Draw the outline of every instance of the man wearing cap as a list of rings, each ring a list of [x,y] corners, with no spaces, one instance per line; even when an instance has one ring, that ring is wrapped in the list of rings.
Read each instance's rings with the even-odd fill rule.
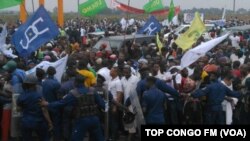
[[[14,92],[19,93],[23,90],[20,88],[21,84],[23,81],[26,75],[24,71],[20,69],[17,68],[17,63],[15,61],[11,60],[12,61],[8,61],[7,64],[6,63],[3,67],[3,71],[4,70],[11,74],[11,79],[10,83],[13,87],[14,88]]]
[[[32,132],[36,132],[38,136],[41,141],[49,141],[49,135],[48,131],[52,129],[53,128],[52,123],[49,117],[48,110],[47,112],[46,108],[41,108],[38,104],[39,100],[43,98],[42,93],[37,91],[37,85],[38,81],[36,77],[32,75],[28,75],[24,80],[22,85],[24,90],[22,95],[19,96],[17,100],[17,105],[21,108],[22,112],[21,124],[23,141],[33,140],[32,137]]]

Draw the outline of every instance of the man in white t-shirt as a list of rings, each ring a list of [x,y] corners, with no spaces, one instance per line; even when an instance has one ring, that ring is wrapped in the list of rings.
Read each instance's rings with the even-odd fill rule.
[[[236,48],[239,48],[240,37],[236,35],[238,34],[234,33],[234,35],[229,37],[229,38],[231,41],[232,46]]]
[[[108,86],[108,90],[111,94],[113,96],[113,100],[121,104],[122,104],[123,93],[122,84],[120,79],[118,75],[118,69],[117,67],[113,67],[110,71],[111,80],[109,81]],[[118,107],[114,105],[112,105],[110,109],[110,118],[111,116],[110,122],[111,120],[110,124],[111,132],[110,136],[112,140],[117,140],[118,138],[118,133],[119,119]]]

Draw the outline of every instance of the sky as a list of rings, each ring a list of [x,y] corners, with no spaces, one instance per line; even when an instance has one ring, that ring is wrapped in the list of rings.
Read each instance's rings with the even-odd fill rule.
[[[225,8],[233,10],[233,0],[174,0],[174,4],[176,5],[180,5],[181,8],[184,9],[200,8],[212,8],[210,7],[217,8],[222,8],[227,7]],[[77,11],[77,1],[79,0],[64,0],[64,11],[66,12],[75,11],[73,12]],[[242,8],[249,9],[250,9],[250,0],[235,0],[236,1],[236,9]],[[141,8],[142,8],[144,4],[148,2],[150,0],[130,0],[130,5],[134,7]],[[45,0],[45,6],[48,10],[52,11],[53,8],[57,6],[57,0]],[[26,0],[26,7],[28,11],[32,11],[32,0]],[[0,11],[13,10],[19,10],[19,8],[18,6],[14,6],[16,7],[8,8]],[[171,0],[162,0],[164,5],[167,6],[169,6]],[[34,2],[34,8],[37,9],[38,7],[38,1],[40,0],[33,0]],[[111,1],[113,0],[106,0],[106,2],[109,8],[111,5]],[[127,4],[128,2],[128,0],[117,0],[120,2]],[[80,0],[80,3],[86,2],[88,0]]]

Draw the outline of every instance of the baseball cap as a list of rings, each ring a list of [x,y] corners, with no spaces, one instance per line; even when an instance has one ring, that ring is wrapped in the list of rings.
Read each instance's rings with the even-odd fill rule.
[[[7,62],[2,68],[6,71],[12,71],[16,69],[17,67],[17,63],[15,61],[11,60]]]

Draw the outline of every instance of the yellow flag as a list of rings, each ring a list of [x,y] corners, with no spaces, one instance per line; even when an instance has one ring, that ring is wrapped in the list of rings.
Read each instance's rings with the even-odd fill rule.
[[[196,43],[199,38],[206,30],[205,26],[200,17],[200,15],[197,11],[195,14],[195,17],[189,29],[183,34],[179,36],[175,42],[179,47],[183,49],[183,51],[184,51],[192,47],[193,44]]]
[[[163,45],[159,38],[159,34],[157,32],[156,39],[157,47],[158,47],[160,54],[161,52],[162,47],[163,49]]]

